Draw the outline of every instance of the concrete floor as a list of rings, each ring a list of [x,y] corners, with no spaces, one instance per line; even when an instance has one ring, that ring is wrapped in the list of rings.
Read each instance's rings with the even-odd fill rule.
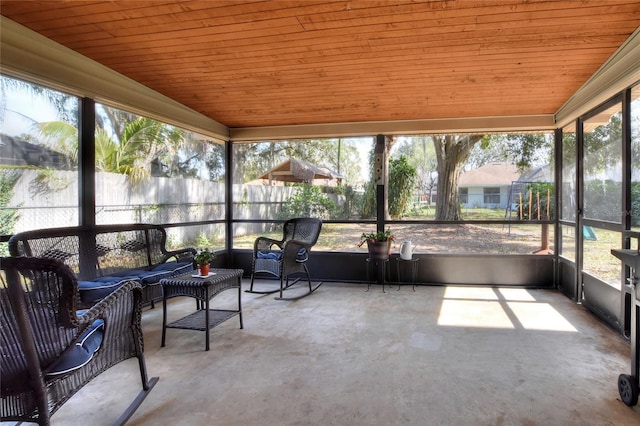
[[[576,425],[640,425],[640,407],[628,408],[618,398],[617,375],[630,372],[630,345],[584,309],[556,291],[503,288],[418,286],[415,292],[408,286],[383,290],[375,285],[366,293],[366,285],[326,283],[312,296],[294,302],[278,301],[269,296],[242,293],[245,329],[241,330],[236,316],[211,331],[211,350],[205,353],[203,332],[168,329],[166,347],[160,348],[162,306],[142,313],[148,371],[161,379],[131,420],[128,425]],[[115,421],[140,388],[135,360],[127,360],[95,379],[53,416],[53,425],[107,425]],[[169,317],[175,319],[195,309],[194,300],[181,298],[169,302]],[[230,289],[212,300],[219,308],[232,308],[238,293]]]

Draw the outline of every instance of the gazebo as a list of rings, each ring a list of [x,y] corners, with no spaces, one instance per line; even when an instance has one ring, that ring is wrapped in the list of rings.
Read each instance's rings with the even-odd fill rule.
[[[288,159],[263,174],[258,178],[267,180],[271,183],[273,181],[278,181],[296,183],[313,183],[318,180],[326,180],[337,184],[343,178],[340,174],[326,167],[321,166],[302,160],[291,158]]]

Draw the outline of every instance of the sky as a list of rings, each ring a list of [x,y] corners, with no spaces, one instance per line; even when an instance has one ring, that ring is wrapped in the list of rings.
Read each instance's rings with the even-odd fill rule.
[[[33,95],[26,91],[12,88],[5,91],[1,100],[3,108],[0,108],[0,132],[13,136],[17,136],[23,133],[28,133],[34,122],[42,122],[58,120],[56,110],[48,103],[44,97]]]

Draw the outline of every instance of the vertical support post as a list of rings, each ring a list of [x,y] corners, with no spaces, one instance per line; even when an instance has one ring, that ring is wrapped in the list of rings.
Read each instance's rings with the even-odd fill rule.
[[[554,221],[554,243],[555,251],[554,255],[556,267],[554,272],[554,283],[557,289],[559,282],[559,270],[560,264],[558,261],[558,256],[562,251],[562,242],[560,221],[562,217],[561,213],[563,208],[561,201],[561,195],[563,186],[562,177],[563,151],[563,147],[562,143],[563,137],[563,133],[562,129],[555,129],[554,134],[555,160],[556,167],[554,169],[554,180],[556,184],[554,195],[555,216]]]
[[[79,160],[78,181],[79,213],[79,225],[85,228],[93,228],[96,224],[95,153],[95,100],[86,97],[81,99],[78,115],[78,156]],[[97,260],[95,256],[95,232],[81,232],[79,239],[79,278],[86,280],[95,279]]]
[[[549,252],[549,224],[547,223],[543,223],[542,225],[541,240],[541,247],[540,252],[546,254],[550,253]]]
[[[385,198],[386,192],[387,172],[386,167],[387,161],[385,157],[386,155],[385,136],[379,133],[376,137],[376,142],[374,150],[374,172],[376,188],[376,225],[377,232],[383,232],[385,225]]]
[[[519,192],[519,220],[523,220],[523,211],[522,196],[522,192]]]
[[[82,98],[79,107],[78,127],[79,133],[78,149],[79,167],[78,173],[79,219],[79,226],[92,226],[96,224],[95,213],[96,213],[95,204],[96,199],[95,190],[95,100],[88,98]]]
[[[225,211],[226,245],[227,258],[226,267],[229,268],[234,264],[233,257],[233,195],[233,144],[230,140],[225,142],[225,161],[226,165],[225,172]]]
[[[584,195],[584,134],[583,127],[584,119],[579,117],[576,121],[576,134],[575,138],[576,142],[576,203],[575,220],[576,224],[575,237],[575,250],[576,256],[575,261],[576,275],[575,279],[576,285],[576,301],[582,301],[583,297],[583,291],[582,270],[584,262],[583,257],[583,232],[584,222],[583,217]]]
[[[547,191],[546,208],[546,220],[550,220],[550,201],[551,203],[550,194],[550,189],[551,188],[547,187]]]
[[[622,142],[622,157],[623,171],[621,191],[622,195],[621,205],[622,209],[621,225],[623,230],[622,235],[621,247],[627,249],[631,248],[631,237],[624,232],[630,230],[632,226],[632,217],[631,213],[632,207],[631,187],[632,177],[631,120],[631,108],[632,96],[631,89],[629,88],[622,92],[622,132],[621,136]],[[626,319],[622,327],[624,334],[630,337],[632,341],[632,366],[632,374],[638,382],[638,374],[640,360],[636,353],[639,335],[637,314],[638,314],[637,296],[640,272],[623,266],[622,277],[622,296],[621,304],[622,318]],[[630,279],[635,285],[630,293],[630,297],[626,297],[626,283]],[[640,238],[638,242],[640,249]]]

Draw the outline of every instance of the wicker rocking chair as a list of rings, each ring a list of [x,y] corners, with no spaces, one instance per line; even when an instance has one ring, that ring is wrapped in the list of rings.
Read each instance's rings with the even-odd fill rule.
[[[265,294],[280,293],[276,300],[295,300],[309,295],[322,285],[322,281],[313,287],[308,268],[306,264],[312,247],[316,244],[322,225],[322,220],[314,218],[294,218],[286,221],[283,226],[283,238],[279,240],[263,237],[259,237],[254,241],[253,260],[250,289],[245,291],[250,293]],[[254,291],[254,276],[260,273],[265,273],[280,278],[280,288],[264,291]],[[307,277],[309,288],[308,292],[294,297],[287,298],[283,297],[283,292],[298,282],[300,276],[289,282],[289,276],[297,273],[304,273]]]
[[[40,258],[7,258],[0,258],[0,300],[1,398],[1,421],[26,421],[48,426],[51,417],[65,402],[93,378],[119,362],[132,357],[138,357],[142,386],[142,391],[115,424],[125,424],[157,382],[157,376],[148,381],[143,352],[143,339],[140,322],[142,294],[140,284],[130,281],[86,311],[77,311],[79,300],[76,278],[70,269],[59,260]],[[114,392],[113,388],[104,392]]]

